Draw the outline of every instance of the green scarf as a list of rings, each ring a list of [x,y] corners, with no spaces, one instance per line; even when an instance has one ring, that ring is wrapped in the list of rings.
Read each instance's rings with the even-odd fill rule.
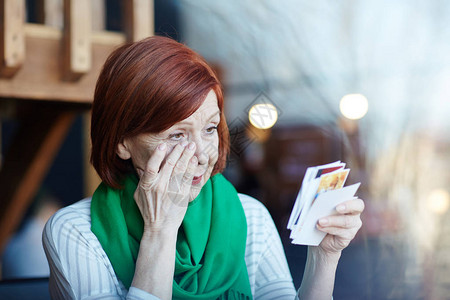
[[[197,198],[190,203],[177,236],[175,267],[173,287],[173,299],[251,299],[251,292],[246,265],[244,261],[247,229],[246,220],[243,209],[235,189],[221,174],[217,174],[207,181]],[[127,177],[124,182],[124,190],[113,189],[102,183],[97,189],[92,197],[91,210],[91,229],[97,237],[111,262],[116,274],[125,286],[129,288],[133,279],[140,241],[143,233],[143,219],[133,197],[138,183],[137,177],[133,175]]]

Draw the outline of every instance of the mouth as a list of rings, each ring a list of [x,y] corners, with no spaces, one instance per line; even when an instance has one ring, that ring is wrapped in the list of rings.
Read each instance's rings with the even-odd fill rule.
[[[192,184],[192,185],[196,185],[200,183],[201,183],[202,179],[203,179],[203,175],[199,176],[197,176],[193,177]]]

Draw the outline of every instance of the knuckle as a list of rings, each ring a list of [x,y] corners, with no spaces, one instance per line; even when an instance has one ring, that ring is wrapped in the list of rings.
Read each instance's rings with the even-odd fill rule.
[[[342,232],[340,229],[336,228],[331,228],[328,230],[328,234],[329,233],[336,236],[340,236]]]
[[[149,168],[147,168],[144,172],[145,176],[149,176],[152,177],[157,175],[157,171],[153,169]]]
[[[140,188],[145,191],[149,190],[151,187],[153,183],[152,181],[148,180],[141,180],[139,183]]]
[[[359,217],[356,223],[356,228],[359,230],[362,226],[362,221]]]
[[[185,168],[183,164],[181,163],[177,163],[174,168],[175,172],[180,173],[182,173],[183,172]]]
[[[177,173],[183,173],[186,169],[186,164],[184,160],[180,159],[175,165],[174,169],[176,169],[174,170],[179,172]]]
[[[149,183],[145,182],[142,182],[138,185],[140,186],[142,190],[147,191],[145,190],[149,190],[151,185]]]
[[[190,182],[191,178],[192,177],[190,173],[185,173],[182,180],[184,184],[185,183],[186,184]]]
[[[363,200],[359,199],[361,204],[361,212],[364,211],[365,208],[365,204]]]
[[[196,167],[198,163],[198,159],[197,156],[193,156],[190,160],[189,169],[191,169],[195,168],[195,165]]]
[[[173,158],[168,158],[166,162],[168,166],[169,165],[170,167],[174,167],[176,163],[175,162]]]
[[[344,226],[347,227],[345,228],[352,227],[353,223],[353,218],[350,216],[345,216],[344,222]]]

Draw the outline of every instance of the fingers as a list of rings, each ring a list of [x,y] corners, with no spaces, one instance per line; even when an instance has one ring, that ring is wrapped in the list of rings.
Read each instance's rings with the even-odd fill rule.
[[[172,173],[169,184],[169,193],[171,193],[170,200],[175,204],[181,206],[187,206],[189,202],[189,192],[192,186],[192,181],[194,177],[195,171],[198,165],[198,158],[194,155],[196,147],[195,143],[191,142],[192,143],[188,144],[180,158],[176,164]]]
[[[362,225],[362,222],[359,215],[333,215],[335,216],[330,216],[323,218],[319,219],[318,225],[323,228],[327,227],[331,227],[347,229],[355,228],[359,229]]]
[[[344,202],[336,207],[337,215],[333,215],[321,218],[318,222],[318,229],[324,231],[323,229],[327,228],[326,233],[337,234],[343,230],[352,229],[360,230],[359,229],[362,225],[360,215],[364,209],[364,202],[360,199],[354,199]],[[333,230],[329,228],[334,228]]]
[[[196,156],[192,156],[190,160],[189,161],[187,168],[184,174],[182,182],[186,187],[184,188],[189,188],[192,184],[192,182],[194,175],[195,170],[198,165],[198,159]]]
[[[178,186],[179,190],[179,196],[174,199],[176,204],[183,206],[187,206],[189,202],[190,190],[192,186],[192,182],[194,177],[195,171],[198,165],[198,159],[196,156],[192,156],[188,163],[188,164],[187,168],[182,177],[181,184],[180,183],[176,183],[174,184],[179,184],[182,186]]]
[[[340,244],[339,248],[341,249],[345,248],[356,235],[362,225],[361,219],[359,214],[357,215],[339,215],[331,216],[324,218],[320,219],[317,225],[317,229],[333,236],[333,240]]]
[[[356,198],[358,199],[353,199],[342,203],[337,206],[336,209],[339,214],[358,214],[362,213],[365,207],[364,202],[360,199]]]
[[[161,169],[160,174],[161,172],[161,181],[168,182],[170,178],[175,176],[177,180],[182,180],[188,166],[189,161],[195,153],[195,143],[190,143],[184,142],[177,145],[173,150],[167,157],[164,165]]]
[[[187,171],[188,167],[189,169],[191,174],[195,171],[192,167],[190,169],[189,167],[191,166],[190,161],[194,156],[196,145],[193,141],[186,146],[184,151],[180,158],[176,164],[173,173],[177,176],[181,176],[183,173],[183,177]]]
[[[317,228],[317,229],[323,232],[336,236],[336,238],[341,239],[342,239],[348,242],[344,243],[346,244],[353,239],[358,231],[358,230],[354,228],[350,229],[345,228],[333,227],[321,227],[320,224]]]
[[[183,152],[186,145],[185,143],[180,143],[175,146],[170,154],[167,156],[165,161],[160,171],[160,181],[164,183],[166,185],[169,181],[169,179],[176,164],[180,157]],[[162,185],[161,188],[163,188]]]
[[[147,163],[144,171],[140,179],[140,185],[145,189],[150,189],[157,179],[159,170],[162,162],[166,154],[167,146],[164,142],[163,144],[158,145],[153,154],[150,158]]]

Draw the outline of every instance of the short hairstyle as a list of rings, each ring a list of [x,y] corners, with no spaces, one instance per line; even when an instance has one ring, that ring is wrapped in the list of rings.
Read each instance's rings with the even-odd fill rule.
[[[124,45],[115,50],[107,59],[97,81],[92,109],[91,132],[92,150],[90,160],[103,182],[114,188],[121,188],[121,184],[125,175],[134,171],[131,162],[123,160],[116,153],[117,146],[125,138],[133,137],[143,133],[156,133],[166,130],[176,123],[185,119],[195,112],[202,104],[211,89],[215,92],[221,114],[220,122],[218,126],[219,144],[219,153],[218,160],[213,169],[212,175],[224,170],[229,149],[229,134],[224,114],[223,93],[218,78],[212,69],[201,56],[186,46],[169,38],[157,36],[153,36],[140,41]]]

